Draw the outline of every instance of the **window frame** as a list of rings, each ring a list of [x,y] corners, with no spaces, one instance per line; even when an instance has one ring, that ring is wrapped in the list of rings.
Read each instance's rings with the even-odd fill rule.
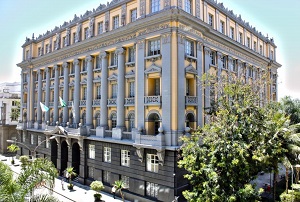
[[[117,15],[113,17],[113,29],[118,29],[120,25],[119,22],[120,22],[119,19],[119,15]]]
[[[128,150],[121,150],[121,166],[130,167],[130,151]]]
[[[95,159],[95,145],[93,144],[89,144],[89,148],[88,146],[89,149],[88,152],[89,150],[88,155],[89,159]]]
[[[107,163],[111,163],[111,147],[104,147],[103,150],[103,161]]]
[[[130,11],[130,22],[135,22],[137,19],[137,8],[133,9]]]
[[[185,42],[185,55],[193,57],[195,56],[195,45],[194,41],[190,40],[191,39],[186,39]]]
[[[159,11],[160,9],[160,0],[151,0],[150,4],[151,8],[151,13],[154,13]]]
[[[159,160],[157,155],[155,154],[151,154],[147,153],[146,158],[147,158],[146,163],[146,171],[156,173],[158,173],[159,169]]]
[[[161,42],[160,38],[156,38],[156,39],[149,40],[148,43],[148,56],[153,56],[162,54],[161,53]]]

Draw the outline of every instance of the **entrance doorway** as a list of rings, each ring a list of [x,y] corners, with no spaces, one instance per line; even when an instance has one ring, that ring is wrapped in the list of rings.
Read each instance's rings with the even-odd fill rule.
[[[68,146],[66,142],[67,141],[63,141],[61,144],[61,168],[60,172],[62,172],[59,174],[63,174],[63,171],[67,168],[68,156]]]
[[[79,175],[80,173],[79,164],[80,166],[80,148],[78,143],[77,142],[73,144],[72,149],[72,167],[73,167],[75,172]]]

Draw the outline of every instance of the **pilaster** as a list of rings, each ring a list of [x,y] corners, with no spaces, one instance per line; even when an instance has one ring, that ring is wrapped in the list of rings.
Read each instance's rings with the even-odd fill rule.
[[[79,125],[80,115],[79,107],[80,97],[80,67],[79,65],[80,63],[78,59],[75,59],[73,62],[73,63],[75,70],[75,75],[74,92],[74,112],[75,110],[74,120],[75,128],[77,128],[78,123]]]
[[[119,48],[116,52],[118,55],[118,83],[117,88],[118,86],[117,99],[117,127],[120,128],[125,128],[125,111],[124,107],[125,101],[125,51],[123,48]]]
[[[93,128],[93,112],[92,108],[93,96],[93,60],[92,56],[88,55],[85,59],[85,61],[87,65],[87,92],[86,109],[86,125],[89,129],[92,128]]]
[[[42,75],[43,75],[41,70],[40,68],[37,72],[38,76],[38,92],[37,107],[37,120],[36,120],[38,124],[41,124],[42,122],[42,112],[40,106],[40,102],[42,102]]]
[[[49,107],[50,95],[50,69],[48,66],[46,69],[45,67],[46,75],[46,88],[45,103],[46,106]],[[46,111],[48,112],[45,112],[45,120],[46,122],[50,120],[50,111]]]
[[[196,86],[197,90],[197,100],[198,104],[197,109],[197,125],[202,126],[204,125],[203,120],[203,90],[204,90],[202,85],[198,85]],[[203,43],[201,42],[197,42],[197,68],[198,80],[199,78],[201,79],[203,75],[203,65],[202,67],[203,61],[203,56],[205,56],[203,53]],[[198,84],[198,81],[197,82]]]
[[[63,99],[68,105],[69,97],[69,68],[68,68],[69,66],[67,62],[64,62],[62,66],[62,67],[64,71],[64,86],[63,95]],[[64,127],[69,120],[69,110],[68,106],[67,106],[63,108],[63,125]]]
[[[30,116],[28,120],[30,120],[30,127],[31,129],[35,120],[34,106],[35,98],[34,100],[35,96],[35,84],[34,77],[35,79],[34,74],[35,74],[31,68],[29,71],[29,78],[28,80],[30,83],[28,87],[28,90],[31,91],[28,95],[30,99],[30,101],[27,106],[30,108],[27,111]]]
[[[59,114],[57,113],[59,113],[58,109],[59,93],[59,67],[58,65],[54,65],[54,67],[53,67],[55,72],[54,87],[54,98],[53,102],[54,100],[53,110],[54,116],[52,122],[53,120],[52,124],[55,125],[56,121],[58,121]]]
[[[145,39],[142,39],[137,42],[136,62],[137,60],[136,69],[136,81],[135,85],[136,92],[135,103],[135,118],[136,116],[135,123],[135,127],[139,129],[144,129],[145,114],[144,101],[145,92],[144,88],[145,84],[145,72],[144,74],[145,66],[144,52],[145,46]]]

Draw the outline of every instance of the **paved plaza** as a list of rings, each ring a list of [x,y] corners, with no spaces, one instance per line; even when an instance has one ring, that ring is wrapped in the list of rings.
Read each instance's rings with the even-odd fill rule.
[[[95,191],[91,190],[89,186],[83,185],[78,183],[74,183],[74,190],[71,191],[67,189],[67,182],[64,183],[64,190],[62,189],[61,178],[59,177],[55,179],[55,185],[52,193],[49,189],[45,188],[40,188],[35,190],[35,192],[46,193],[47,193],[51,194],[61,201],[64,202],[93,202],[94,200],[94,196]],[[11,165],[10,161],[11,157],[4,156],[0,154],[0,157],[1,161],[6,163],[15,173],[19,173],[21,168],[20,163],[18,159],[15,159],[15,165]],[[116,196],[115,200],[112,195],[108,193],[103,192],[99,192],[102,194],[102,200],[106,202],[113,202],[122,201],[122,199],[121,198]]]

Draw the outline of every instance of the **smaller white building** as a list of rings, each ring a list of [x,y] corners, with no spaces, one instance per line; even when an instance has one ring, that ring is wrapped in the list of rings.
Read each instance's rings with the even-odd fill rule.
[[[12,116],[13,112],[18,109],[18,105],[20,104],[21,86],[21,82],[6,83],[8,82],[4,83],[1,83],[0,86],[0,125],[17,125],[19,117],[15,116]]]

